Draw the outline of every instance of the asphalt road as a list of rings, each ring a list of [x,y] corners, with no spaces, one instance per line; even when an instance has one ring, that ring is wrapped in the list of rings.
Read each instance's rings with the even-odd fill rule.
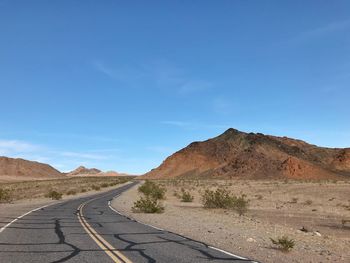
[[[10,225],[0,233],[0,263],[63,262],[126,262],[216,262],[252,262],[220,251],[210,247],[205,244],[162,230],[151,227],[135,221],[112,210],[108,204],[110,200],[135,184],[133,183],[105,193],[66,201],[40,209],[22,217]]]

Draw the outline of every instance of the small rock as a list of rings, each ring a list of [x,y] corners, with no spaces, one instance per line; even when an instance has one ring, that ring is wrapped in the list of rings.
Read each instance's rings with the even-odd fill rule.
[[[306,232],[309,232],[309,230],[303,226],[300,230],[300,231],[308,233]]]
[[[251,243],[252,242],[256,242],[256,240],[252,238],[248,238],[246,241]]]
[[[312,232],[314,233],[314,235],[321,237],[322,236],[320,232],[316,231]]]

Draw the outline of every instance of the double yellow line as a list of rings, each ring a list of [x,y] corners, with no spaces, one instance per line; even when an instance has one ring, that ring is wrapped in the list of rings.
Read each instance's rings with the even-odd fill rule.
[[[96,199],[92,199],[82,204],[78,207],[78,217],[79,221],[83,227],[84,229],[89,235],[96,243],[113,261],[117,263],[133,263],[130,260],[115,248],[92,228],[85,219],[83,213],[83,209],[86,204]]]

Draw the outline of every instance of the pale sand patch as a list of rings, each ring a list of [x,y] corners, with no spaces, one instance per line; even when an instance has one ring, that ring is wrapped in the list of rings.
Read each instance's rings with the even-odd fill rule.
[[[347,207],[350,203],[350,182],[324,182],[320,183],[268,181],[235,181],[185,182],[179,183],[162,181],[161,183],[167,186],[167,198],[164,202],[165,210],[164,214],[149,214],[133,213],[131,209],[133,203],[139,196],[136,186],[112,201],[112,206],[119,211],[132,217],[142,222],[166,229],[226,250],[239,255],[264,262],[350,262],[350,227],[341,228],[341,218],[350,218],[350,211]],[[221,209],[209,210],[202,208],[199,191],[203,192],[205,188],[214,188],[221,184],[236,194],[245,193],[250,200],[250,210],[246,216],[239,217],[235,212]],[[284,253],[272,247],[270,237],[274,237],[285,235],[296,240],[296,246],[290,253]],[[194,203],[182,203],[173,195],[175,190],[179,192],[182,187],[190,191],[195,197]],[[312,232],[304,233],[299,230],[303,225]],[[298,198],[297,203],[292,203],[294,198]],[[322,235],[320,236],[313,232],[317,230]],[[312,204],[306,204],[307,200],[312,200]]]

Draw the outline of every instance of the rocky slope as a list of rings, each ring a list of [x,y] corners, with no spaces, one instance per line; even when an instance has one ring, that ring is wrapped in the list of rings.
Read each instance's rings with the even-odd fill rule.
[[[0,177],[17,178],[31,179],[36,178],[51,178],[60,177],[64,176],[60,172],[49,165],[37,162],[20,159],[11,158],[5,157],[0,157]]]
[[[76,169],[65,175],[70,176],[124,176],[127,174],[116,173],[118,172],[112,171],[102,172],[101,170],[94,168],[87,168],[83,166],[81,166]]]
[[[101,173],[101,170],[94,168],[90,168],[90,169],[83,166],[79,166],[79,167],[72,171],[67,174],[67,176],[72,176],[89,175],[95,175]]]
[[[302,179],[325,179],[338,178],[342,176],[350,177],[350,148],[340,149],[324,148],[309,144],[303,141],[289,138],[264,135],[260,133],[246,133],[233,129],[229,129],[219,136],[206,141],[193,143],[169,157],[157,168],[144,175],[144,178],[171,178],[175,177],[194,178],[279,178]]]

